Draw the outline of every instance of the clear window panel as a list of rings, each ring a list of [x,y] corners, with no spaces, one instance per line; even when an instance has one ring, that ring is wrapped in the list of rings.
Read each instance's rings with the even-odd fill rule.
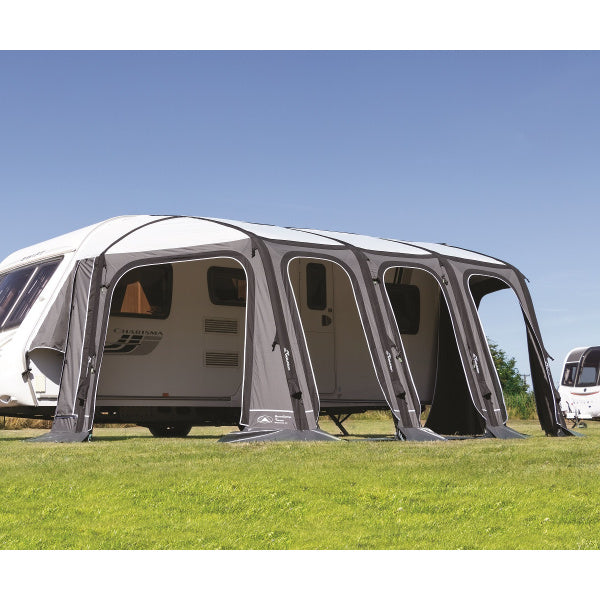
[[[35,269],[35,266],[30,266],[6,274],[0,278],[0,324],[5,327],[4,323],[18,299],[28,281]]]
[[[21,324],[27,314],[54,273],[60,261],[54,261],[38,266],[34,276],[31,279],[26,289],[10,313],[3,326],[5,328],[15,327]]]

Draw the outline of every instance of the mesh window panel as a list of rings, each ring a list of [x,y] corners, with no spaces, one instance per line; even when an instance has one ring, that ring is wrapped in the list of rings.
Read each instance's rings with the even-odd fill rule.
[[[420,322],[420,292],[417,286],[408,284],[392,283],[386,283],[386,288],[398,326],[400,333],[413,335],[418,333]]]

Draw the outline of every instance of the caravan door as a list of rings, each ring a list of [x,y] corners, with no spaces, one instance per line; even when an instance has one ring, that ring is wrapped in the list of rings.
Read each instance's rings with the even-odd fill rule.
[[[335,316],[333,310],[334,292],[332,263],[328,261],[319,261],[308,259],[300,259],[298,272],[300,292],[297,296],[300,311],[318,389],[320,394],[330,394],[335,392],[336,385],[335,362]]]

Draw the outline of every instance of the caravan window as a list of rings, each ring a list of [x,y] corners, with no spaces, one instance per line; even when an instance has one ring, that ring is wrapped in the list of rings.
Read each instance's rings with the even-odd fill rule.
[[[133,269],[120,279],[114,291],[110,312],[111,316],[119,316],[160,319],[166,319],[169,315],[171,306],[173,277],[171,265],[152,265]]]
[[[320,263],[308,263],[306,266],[306,282],[307,304],[308,308],[314,310],[325,310],[327,306],[326,267]]]
[[[600,351],[594,350],[585,356],[577,380],[576,387],[583,387],[596,386],[598,379],[598,373],[600,369]]]
[[[414,285],[397,283],[385,283],[386,288],[398,327],[400,333],[414,335],[418,333],[420,322],[420,292],[418,287]]]
[[[581,370],[578,381],[577,386],[582,387],[595,386],[597,378],[597,367],[593,366],[584,366]]]
[[[209,297],[212,303],[216,305],[236,306],[245,307],[246,303],[246,276],[244,270],[240,268],[232,268],[212,266],[208,269],[207,273]]]
[[[563,374],[562,383],[563,386],[570,386],[570,387],[574,386],[575,381],[575,377],[578,365],[578,363],[567,363]]]
[[[10,272],[0,277],[0,330],[16,327],[20,325],[56,269],[62,259],[26,267]]]

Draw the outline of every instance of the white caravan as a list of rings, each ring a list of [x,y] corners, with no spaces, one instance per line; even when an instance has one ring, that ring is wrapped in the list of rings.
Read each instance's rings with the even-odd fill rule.
[[[570,351],[565,360],[560,384],[558,389],[561,399],[560,408],[565,418],[572,420],[576,425],[582,420],[600,420],[600,347],[579,347]]]
[[[89,438],[95,422],[131,422],[148,426],[154,435],[186,435],[194,424],[237,424],[249,437],[281,439],[322,439],[317,416],[326,412],[341,426],[342,416],[371,409],[392,410],[398,439],[443,439],[443,435],[490,435],[496,437],[521,437],[506,426],[507,416],[500,385],[478,316],[479,301],[487,294],[510,287],[517,295],[525,318],[540,424],[549,435],[569,435],[558,408],[544,348],[524,277],[512,266],[484,255],[438,244],[400,242],[344,233],[295,229],[199,217],[142,215],[117,217],[16,252],[0,263],[0,415],[55,419],[49,441],[83,441]],[[432,405],[425,427],[420,423],[421,407]]]
[[[183,435],[195,424],[238,424],[240,413],[245,341],[246,274],[240,263],[230,258],[211,258],[142,266],[128,271],[120,280],[113,293],[96,404],[95,422],[135,422],[147,425],[155,435]],[[47,348],[31,348],[32,339],[45,316],[86,244],[106,244],[117,226],[130,225],[131,217],[118,217],[13,253],[0,264],[0,413],[24,417],[51,418],[55,412],[63,365],[63,353]],[[319,387],[322,410],[340,423],[336,415],[388,408],[377,381],[357,309],[350,280],[342,268],[330,261],[298,258],[289,263],[289,274]]]

